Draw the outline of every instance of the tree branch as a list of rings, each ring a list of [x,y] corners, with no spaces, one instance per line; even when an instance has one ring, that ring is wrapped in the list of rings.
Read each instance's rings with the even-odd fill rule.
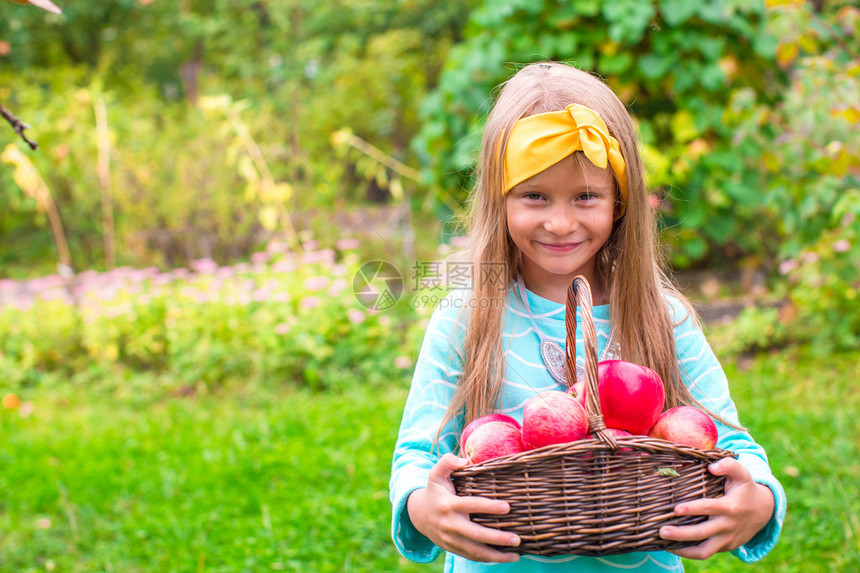
[[[17,134],[29,145],[32,150],[38,149],[38,143],[30,139],[24,134],[24,130],[29,129],[30,126],[22,122],[0,103],[0,115],[7,120]]]

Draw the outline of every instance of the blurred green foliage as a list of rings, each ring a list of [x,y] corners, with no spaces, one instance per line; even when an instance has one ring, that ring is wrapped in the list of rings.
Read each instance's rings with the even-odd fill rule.
[[[541,60],[563,60],[599,74],[613,88],[637,119],[651,184],[664,190],[672,207],[665,217],[676,263],[687,265],[716,257],[710,249],[736,243],[747,251],[755,249],[760,237],[745,226],[760,208],[750,180],[738,180],[736,165],[747,151],[732,142],[732,129],[724,123],[724,108],[738,89],[749,89],[764,101],[774,101],[785,82],[785,73],[775,65],[776,38],[767,30],[767,14],[761,2],[710,0],[691,2],[668,0],[641,2],[635,0],[603,3],[592,0],[532,2],[508,1],[483,3],[473,14],[465,31],[466,39],[452,50],[438,86],[422,107],[426,119],[415,145],[441,185],[467,187],[479,139],[477,133],[491,103],[491,89],[516,71],[512,64]]]
[[[602,75],[637,118],[652,188],[662,200],[664,234],[675,268],[738,267],[768,275],[770,291],[791,301],[790,310],[750,321],[795,338],[840,348],[857,342],[857,219],[860,55],[856,41],[860,11],[848,1],[626,0],[608,3],[591,0],[525,2],[518,0],[332,2],[231,0],[169,2],[116,1],[67,5],[62,16],[7,3],[0,12],[0,101],[33,126],[30,133],[42,146],[30,155],[53,195],[62,216],[75,269],[111,267],[104,241],[108,231],[94,109],[104,102],[107,118],[117,265],[173,267],[207,256],[223,263],[244,259],[271,240],[317,225],[330,212],[363,214],[370,204],[393,203],[407,228],[410,206],[445,219],[469,186],[480,126],[491,102],[492,89],[523,63],[546,59],[564,60]],[[0,171],[0,275],[17,277],[49,274],[54,268],[54,248],[45,215],[12,180],[12,171],[6,164]],[[404,176],[358,149],[338,147],[331,136],[348,131],[401,166],[422,168],[418,177]],[[3,142],[23,146],[9,129]],[[339,225],[324,225],[334,243]],[[375,225],[365,224],[368,236],[381,235]]]
[[[0,101],[33,128],[27,133],[41,144],[33,158],[55,197],[67,228],[75,268],[105,268],[96,135],[93,103],[101,98],[107,107],[111,144],[111,191],[114,197],[118,264],[174,266],[208,255],[223,263],[247,256],[276,232],[261,222],[260,212],[268,206],[257,193],[246,194],[247,181],[234,151],[240,138],[227,117],[204,114],[197,104],[205,96],[226,96],[243,107],[239,119],[271,169],[272,182],[289,184],[294,191],[285,205],[300,223],[304,211],[321,207],[353,210],[362,204],[387,200],[388,192],[356,170],[354,160],[335,149],[329,136],[345,127],[393,157],[412,165],[416,163],[408,144],[418,128],[418,105],[435,81],[449,48],[458,38],[471,2],[439,4],[428,0],[368,2],[336,2],[224,0],[174,3],[118,1],[71,4],[60,17],[24,6],[4,6],[0,13],[0,41],[9,48],[0,58]],[[51,237],[41,216],[11,181],[10,169],[0,169],[0,202],[11,207],[0,215],[0,240],[15,247],[0,251],[0,266],[17,275],[37,274],[52,266]],[[16,140],[8,129],[3,144]]]
[[[108,273],[87,273],[70,294],[60,281],[45,286],[37,297],[23,291],[24,283],[17,283],[20,292],[0,306],[0,389],[99,387],[120,394],[129,380],[149,375],[151,384],[169,393],[178,389],[209,390],[239,383],[275,383],[318,390],[342,391],[355,380],[374,387],[397,377],[412,365],[411,355],[419,346],[423,331],[408,297],[389,308],[374,310],[361,304],[354,293],[353,279],[360,265],[358,255],[352,248],[336,253],[332,250],[306,251],[304,255],[257,253],[255,263],[220,268],[210,260],[197,261],[198,272],[157,273],[157,269],[118,268]]]

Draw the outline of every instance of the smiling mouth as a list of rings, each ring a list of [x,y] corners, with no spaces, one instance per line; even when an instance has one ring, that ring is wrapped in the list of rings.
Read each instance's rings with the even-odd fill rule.
[[[575,248],[582,243],[561,243],[557,244],[538,242],[537,243],[542,246],[550,250],[557,251],[566,251],[571,250]]]

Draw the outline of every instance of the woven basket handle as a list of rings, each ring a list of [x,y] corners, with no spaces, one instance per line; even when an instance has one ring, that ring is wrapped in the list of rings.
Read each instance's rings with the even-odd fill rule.
[[[568,289],[566,305],[566,374],[568,386],[572,387],[577,381],[575,340],[576,336],[576,307],[580,307],[582,311],[583,334],[585,362],[586,408],[588,415],[590,432],[598,439],[614,449],[619,448],[616,440],[609,434],[604,431],[606,429],[600,405],[598,385],[598,367],[596,330],[594,324],[592,312],[592,296],[588,281],[581,275],[574,278]]]

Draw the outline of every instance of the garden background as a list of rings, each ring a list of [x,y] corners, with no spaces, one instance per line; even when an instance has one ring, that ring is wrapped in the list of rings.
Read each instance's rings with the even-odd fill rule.
[[[0,1],[0,104],[29,127],[23,135],[39,143],[35,151],[5,123],[0,124],[0,563],[1,571],[440,571],[441,562],[422,567],[400,559],[389,538],[388,469],[402,407],[427,318],[450,282],[436,263],[458,245],[457,215],[468,192],[479,130],[496,86],[524,62],[559,59],[601,74],[635,115],[669,260],[681,286],[699,307],[745,423],[769,452],[773,469],[786,487],[790,506],[781,542],[757,571],[847,571],[860,569],[860,392],[860,303],[860,12],[850,1],[640,0],[442,0],[211,0],[58,1],[62,15]],[[372,260],[389,261],[402,281],[370,280],[400,298],[391,307],[358,296]],[[728,571],[748,568],[723,554],[688,570]]]

